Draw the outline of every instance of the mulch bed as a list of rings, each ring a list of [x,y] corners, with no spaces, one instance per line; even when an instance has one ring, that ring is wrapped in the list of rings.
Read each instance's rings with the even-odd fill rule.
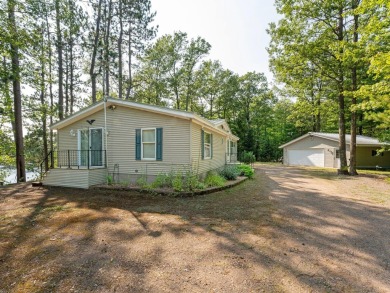
[[[189,197],[208,194],[227,189],[238,185],[248,179],[248,178],[244,176],[240,176],[235,180],[227,181],[224,186],[220,187],[214,187],[206,188],[201,190],[189,191],[177,192],[170,188],[165,188],[147,189],[136,186],[124,186],[119,184],[105,185],[96,185],[91,187],[91,189],[106,190],[135,191],[143,193],[149,193],[162,195],[166,195],[180,197]]]

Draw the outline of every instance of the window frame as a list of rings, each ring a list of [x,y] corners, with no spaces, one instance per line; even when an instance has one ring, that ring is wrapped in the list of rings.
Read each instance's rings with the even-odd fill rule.
[[[141,150],[141,160],[148,161],[156,161],[157,159],[157,128],[141,128],[141,135],[140,140],[141,146],[140,144]],[[154,158],[144,158],[144,147],[143,149],[144,144],[154,144]],[[147,131],[149,130],[154,130],[154,142],[143,142],[143,131]]]
[[[211,132],[204,131],[203,134],[204,137],[203,142],[203,149],[204,159],[211,159],[212,149],[212,136]],[[209,156],[206,156],[206,144],[209,148]],[[210,138],[210,142],[208,143],[206,143],[206,137],[208,134]]]

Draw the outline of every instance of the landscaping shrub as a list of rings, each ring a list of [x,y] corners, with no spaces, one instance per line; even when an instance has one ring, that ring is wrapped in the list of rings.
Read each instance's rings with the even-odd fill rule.
[[[241,161],[247,164],[251,164],[255,162],[256,160],[256,158],[254,154],[253,153],[253,152],[244,151],[241,156]]]
[[[254,169],[251,168],[251,166],[243,164],[242,165],[238,165],[237,168],[239,171],[241,176],[245,176],[249,178],[253,178],[254,174]]]
[[[240,175],[240,171],[238,169],[235,165],[226,165],[228,166],[224,166],[219,172],[219,175],[223,177],[228,180],[236,180],[239,175]]]
[[[187,171],[184,177],[184,181],[183,188],[185,191],[192,191],[198,188],[199,182],[198,176],[190,171]]]
[[[152,184],[150,185],[154,188],[157,188],[172,187],[173,175],[172,171],[170,174],[162,173],[158,174],[156,178]]]
[[[169,174],[165,173],[161,173],[157,175],[156,179],[154,181],[151,185],[152,188],[164,188],[162,187],[172,188],[176,191],[180,192],[181,191],[192,191],[196,189],[203,189],[199,181],[198,176],[190,171],[188,171],[184,174],[180,171],[175,172],[171,171]],[[140,183],[143,184],[142,180]]]
[[[206,188],[206,185],[202,182],[198,182],[197,187],[196,185],[196,189],[202,190]]]
[[[150,185],[149,185],[147,181],[147,177],[144,175],[141,176],[137,179],[136,184],[142,188],[148,189],[152,186]]]
[[[177,192],[183,191],[183,178],[181,172],[177,172],[172,181],[172,186],[174,190],[175,191],[179,191]]]
[[[110,175],[109,175],[105,178],[107,179],[107,183],[108,185],[112,185],[113,183],[113,177]]]
[[[215,172],[208,172],[204,181],[205,186],[208,187],[221,187],[225,185],[226,179],[219,175]]]

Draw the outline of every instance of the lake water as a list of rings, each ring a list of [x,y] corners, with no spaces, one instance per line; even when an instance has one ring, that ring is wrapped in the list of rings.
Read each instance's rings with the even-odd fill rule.
[[[5,183],[3,184],[10,184],[15,183],[17,182],[16,177],[16,169],[6,169],[7,171],[8,176],[4,178]],[[26,169],[26,177],[27,181],[32,181],[37,178],[39,177],[39,172],[35,171],[27,171]]]

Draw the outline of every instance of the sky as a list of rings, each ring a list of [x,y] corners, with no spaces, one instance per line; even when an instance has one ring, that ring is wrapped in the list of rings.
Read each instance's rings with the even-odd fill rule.
[[[270,39],[266,32],[269,22],[276,22],[279,18],[272,0],[151,0],[152,6],[152,11],[157,11],[154,24],[159,25],[158,37],[167,34],[171,34],[175,31],[179,31],[186,32],[191,39],[200,36],[210,43],[212,47],[208,59],[220,60],[224,67],[242,75],[250,71],[263,72],[266,76],[268,81],[272,81],[272,74],[269,70],[268,63],[268,54],[266,50]]]

